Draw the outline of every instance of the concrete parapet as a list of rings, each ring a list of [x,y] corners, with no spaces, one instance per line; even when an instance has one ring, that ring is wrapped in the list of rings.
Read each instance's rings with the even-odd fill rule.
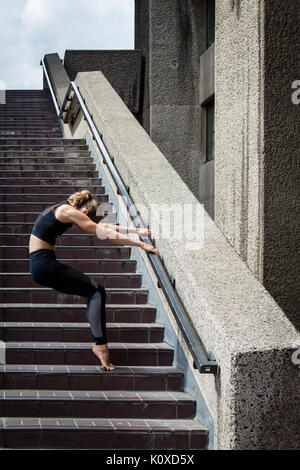
[[[52,86],[53,86],[55,95],[58,102],[59,107],[61,108],[67,91],[70,83],[70,80],[63,65],[59,56],[56,52],[51,54],[45,54],[44,59],[45,64]]]
[[[98,129],[102,133],[106,147],[115,160],[115,164],[125,184],[130,186],[130,193],[136,205],[141,205],[151,213],[152,204],[159,208],[164,205],[171,206],[178,204],[178,208],[190,206],[200,214],[202,238],[198,249],[188,249],[188,240],[184,232],[182,237],[163,237],[151,226],[156,245],[167,269],[176,278],[176,290],[198,334],[208,351],[213,351],[220,366],[220,375],[216,377],[200,375],[198,381],[214,420],[216,449],[299,449],[299,411],[298,402],[300,389],[299,370],[292,360],[293,346],[299,335],[278,305],[246,265],[175,170],[134,117],[101,72],[84,72],[77,75],[76,82]],[[87,129],[83,119],[76,127],[73,138],[82,138]],[[177,233],[173,223],[170,233]]]
[[[77,73],[89,71],[101,71],[105,76],[133,114],[139,118],[140,108],[141,82],[142,52],[138,50],[66,50],[64,60],[64,66],[71,80],[75,80]]]

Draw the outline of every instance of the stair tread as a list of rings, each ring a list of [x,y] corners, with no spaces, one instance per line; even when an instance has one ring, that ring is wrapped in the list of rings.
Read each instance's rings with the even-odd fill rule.
[[[89,276],[101,275],[106,276],[127,276],[125,277],[132,276],[141,276],[144,274],[140,272],[122,272],[118,273],[106,272],[100,271],[102,272],[85,272],[83,273]],[[0,277],[1,275],[10,276],[15,275],[24,276],[31,276],[30,272],[0,272]],[[90,261],[101,262],[100,260],[86,259],[82,260],[76,259],[77,260],[68,259],[69,263],[71,261],[84,261],[88,262]],[[17,259],[13,260],[11,261],[20,261]],[[114,261],[118,261],[120,260],[116,260]]]
[[[2,287],[1,286],[0,291],[9,291],[16,290],[21,291],[25,290],[26,291],[30,290],[37,291],[45,291],[43,290],[49,291],[53,291],[53,289],[49,287]],[[149,287],[141,287],[137,288],[133,287],[123,287],[125,288],[119,287],[107,287],[104,289],[111,291],[119,290],[124,291],[130,290],[139,292],[149,290]],[[67,294],[70,295],[77,295],[75,294]],[[66,305],[65,303],[64,306]]]
[[[89,323],[82,322],[0,322],[0,328],[11,327],[34,328],[81,328],[79,329],[85,328],[89,329],[90,327]],[[107,328],[128,328],[135,329],[146,328],[159,329],[164,328],[164,325],[157,323],[133,323],[107,322],[106,324]]]
[[[137,391],[99,390],[47,390],[25,390],[6,389],[4,390],[0,390],[0,399],[11,400],[28,400],[32,399],[45,400],[68,400],[72,401],[78,399],[87,401],[98,400],[114,400],[147,401],[156,401],[156,402],[169,400],[170,401],[195,401],[195,398],[185,392],[167,391]]]
[[[72,304],[64,303],[66,304],[50,303],[0,303],[0,308],[18,308],[16,307],[25,308],[47,308],[64,309],[68,308],[81,309],[86,309],[86,306],[83,304]],[[149,308],[153,309],[157,307],[149,303],[144,304],[140,304],[134,304],[130,305],[130,309],[137,308],[137,309],[144,308],[142,309]],[[122,303],[124,304],[116,303],[112,304],[106,303],[106,308],[128,308],[128,304]]]
[[[11,342],[6,342],[5,345],[6,350],[15,348],[24,349],[83,349],[81,350],[87,349],[89,350],[94,343],[90,342],[66,342],[68,343],[60,342],[26,342],[15,341]],[[173,350],[175,348],[164,342],[158,343],[136,343],[109,342],[109,350],[118,349],[135,349],[139,350],[144,349],[169,350]]]
[[[44,429],[50,428],[55,430],[70,428],[81,429],[110,429],[111,431],[120,430],[124,431],[137,430],[150,431],[154,429],[164,429],[169,431],[173,431],[177,430],[189,432],[196,431],[207,434],[208,430],[199,420],[193,419],[131,419],[113,418],[109,419],[105,418],[28,418],[24,417],[16,418],[6,418],[0,418],[0,428],[5,429],[19,429],[21,433],[24,428],[35,429],[33,428]]]
[[[93,373],[109,375],[117,375],[162,374],[166,374],[170,376],[173,374],[184,374],[183,370],[177,366],[171,365],[144,365],[140,366],[134,365],[118,365],[114,371],[106,371],[99,365],[53,364],[9,364],[1,365],[0,363],[0,373],[14,372],[21,373],[55,373],[59,374],[64,373],[74,374],[83,373]]]

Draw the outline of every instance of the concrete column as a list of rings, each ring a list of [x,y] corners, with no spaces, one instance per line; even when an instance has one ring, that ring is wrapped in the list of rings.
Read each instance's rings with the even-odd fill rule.
[[[197,197],[199,197],[199,168],[204,156],[201,152],[201,128],[199,94],[199,82],[200,40],[201,36],[200,27],[203,16],[201,18],[202,4],[197,0],[156,0],[142,1],[138,0],[136,4],[136,48],[143,50],[145,62],[144,101],[144,115],[143,126],[168,160]]]
[[[218,0],[216,5],[215,74],[216,131],[215,158],[215,221],[253,273],[264,285],[295,325],[300,326],[295,295],[297,278],[296,265],[296,251],[299,244],[296,211],[296,197],[297,107],[291,102],[292,82],[300,76],[296,56],[296,49],[299,42],[299,30],[297,24],[297,4],[292,0],[283,3],[278,0],[254,0],[250,2],[246,0]]]

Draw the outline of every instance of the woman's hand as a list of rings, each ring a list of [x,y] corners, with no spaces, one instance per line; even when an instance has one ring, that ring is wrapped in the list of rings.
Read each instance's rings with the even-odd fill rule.
[[[151,238],[152,234],[150,229],[146,228],[137,228],[137,232],[136,233],[143,236],[148,236],[146,237]]]
[[[152,245],[148,244],[144,242],[143,243],[141,247],[145,251],[151,252],[158,255],[158,249],[156,248]]]

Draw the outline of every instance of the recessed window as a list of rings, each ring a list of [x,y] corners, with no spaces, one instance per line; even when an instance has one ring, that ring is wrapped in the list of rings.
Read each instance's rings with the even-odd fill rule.
[[[215,112],[214,101],[206,106],[206,161],[208,161],[214,159],[215,149],[214,151],[215,133]]]
[[[207,2],[206,15],[206,47],[208,48],[215,40],[215,0],[206,0]]]

